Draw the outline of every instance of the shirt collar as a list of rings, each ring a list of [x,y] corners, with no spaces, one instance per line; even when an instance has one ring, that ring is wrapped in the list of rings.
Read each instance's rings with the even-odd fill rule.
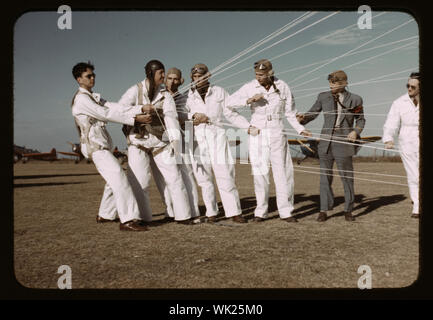
[[[213,90],[214,90],[213,87],[215,87],[211,84],[210,84],[205,96],[206,97],[207,97],[212,94]],[[200,96],[197,89],[196,88],[193,92],[192,87],[189,91],[189,94],[193,95],[197,95]]]
[[[257,81],[259,80],[255,79],[254,78],[253,83],[256,88],[264,88],[262,89],[267,90]],[[278,87],[279,79],[274,76],[274,83],[276,87]],[[271,85],[269,91],[268,91],[269,93],[274,92],[275,88]]]
[[[101,97],[100,93],[96,93],[94,92],[92,93],[86,89],[81,87],[79,87],[79,91],[83,93],[85,93],[90,95],[97,101],[95,102],[99,102],[100,101],[100,97]]]

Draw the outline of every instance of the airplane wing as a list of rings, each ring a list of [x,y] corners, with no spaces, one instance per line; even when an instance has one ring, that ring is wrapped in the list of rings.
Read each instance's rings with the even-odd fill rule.
[[[75,156],[80,157],[80,154],[73,152],[64,152],[58,151],[57,153],[64,155]]]

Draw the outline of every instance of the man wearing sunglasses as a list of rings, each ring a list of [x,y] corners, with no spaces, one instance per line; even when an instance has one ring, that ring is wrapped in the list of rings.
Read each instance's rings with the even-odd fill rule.
[[[228,94],[223,88],[209,84],[209,79],[211,75],[206,65],[200,63],[193,66],[191,70],[191,85],[183,111],[187,113],[188,119],[193,120],[194,130],[194,139],[193,150],[189,150],[194,174],[202,191],[203,200],[205,204],[207,221],[212,223],[217,221],[218,209],[216,198],[216,192],[213,180],[215,177],[226,217],[237,223],[247,223],[246,219],[241,216],[241,209],[238,191],[235,184],[235,173],[234,164],[225,130],[222,121],[222,116],[234,124],[238,121],[239,114],[226,106],[226,101]]]
[[[346,72],[339,70],[328,75],[328,79],[330,91],[320,93],[316,101],[307,113],[298,115],[298,118],[302,124],[306,124],[316,118],[323,110],[324,118],[324,123],[321,132],[321,139],[318,145],[318,150],[320,165],[320,211],[317,221],[322,222],[327,221],[327,211],[332,210],[334,203],[334,194],[331,186],[333,179],[333,165],[335,160],[343,184],[345,201],[344,207],[345,221],[354,221],[355,219],[352,214],[355,197],[354,193],[353,166],[352,158],[356,153],[358,148],[354,143],[360,135],[365,125],[365,119],[363,113],[363,101],[361,97],[346,90],[348,84]]]
[[[149,203],[149,188],[153,161],[162,176],[170,197],[175,204],[173,208],[173,214],[177,223],[186,224],[194,224],[191,213],[187,192],[179,169],[176,162],[175,154],[178,150],[179,141],[181,138],[175,103],[171,95],[161,86],[164,82],[165,74],[164,64],[157,60],[150,60],[145,67],[146,79],[131,87],[124,93],[119,102],[127,107],[143,103],[147,109],[146,113],[150,114],[152,119],[151,124],[144,127],[130,127],[126,129],[128,145],[128,163],[133,175],[140,185],[142,190],[140,197],[144,196],[145,214],[144,221],[149,222],[153,219]],[[160,192],[164,193],[164,185],[159,187]]]
[[[420,92],[420,74],[416,72],[410,74],[407,85],[407,93],[400,97],[394,101],[388,114],[384,126],[383,140],[385,144],[385,148],[390,149],[394,148],[394,136],[398,135],[400,154],[407,176],[410,196],[413,203],[412,213],[411,217],[415,218],[419,218],[419,126]]]
[[[152,119],[148,116],[139,114],[145,111],[145,106],[137,105],[126,109],[121,105],[112,102],[108,102],[101,98],[100,94],[92,92],[95,82],[94,66],[90,62],[86,63],[77,63],[73,68],[72,73],[80,87],[72,100],[72,113],[80,136],[81,150],[86,159],[92,159],[98,171],[106,182],[98,214],[96,218],[97,223],[101,223],[120,220],[120,230],[131,231],[146,231],[147,229],[140,217],[138,206],[131,187],[123,170],[111,151],[112,147],[112,140],[105,126],[108,121],[130,125],[142,123],[149,123]]]
[[[272,64],[268,59],[261,59],[254,64],[255,79],[244,85],[230,96],[228,105],[233,108],[242,107],[248,105],[251,109],[251,121],[249,122],[244,118],[241,128],[246,129],[249,135],[249,157],[251,162],[257,206],[254,212],[254,222],[262,222],[268,217],[269,181],[269,166],[271,164],[276,191],[277,206],[280,218],[284,221],[291,223],[298,221],[292,214],[294,207],[294,178],[293,166],[289,148],[287,136],[284,132],[283,118],[286,118],[297,134],[308,136],[312,135],[297,120],[294,100],[289,87],[284,81],[275,77]]]

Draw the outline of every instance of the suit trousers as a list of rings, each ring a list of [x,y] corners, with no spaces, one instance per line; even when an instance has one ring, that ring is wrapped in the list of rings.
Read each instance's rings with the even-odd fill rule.
[[[290,217],[294,207],[294,177],[293,166],[286,136],[278,129],[264,129],[256,136],[249,136],[249,155],[252,167],[252,171],[254,178],[254,186],[257,203],[254,215],[257,217],[266,218],[268,214],[269,182],[269,166],[271,163],[276,192],[276,196],[278,211],[281,219]]]
[[[401,152],[401,157],[407,176],[409,191],[410,195],[413,205],[412,213],[419,213],[419,152]]]
[[[339,150],[341,146],[337,145],[337,142],[331,142],[329,147],[326,153],[319,152],[320,170],[320,211],[327,211],[333,209],[334,201],[334,194],[332,189],[333,173],[333,165],[335,160],[344,190],[344,196],[345,200],[344,209],[345,212],[352,212],[354,203],[354,190],[353,169],[352,156],[342,156],[340,150]]]
[[[105,219],[113,220],[118,217],[122,223],[135,219],[140,219],[140,214],[137,202],[133,194],[133,192],[126,175],[118,161],[110,151],[106,150],[101,150],[93,152],[92,157],[94,163],[98,171],[106,182],[99,210],[99,216]]]
[[[171,198],[176,205],[173,208],[175,220],[180,221],[191,218],[191,209],[189,204],[188,195],[183,182],[181,174],[177,166],[175,158],[170,148],[165,148],[165,150],[156,155],[154,158],[155,163],[162,175],[166,184]],[[140,212],[144,221],[152,221],[152,212],[150,207],[149,188],[151,177],[151,155],[131,144],[128,149],[128,162],[130,171],[129,175],[137,180],[141,188],[141,194],[139,198],[145,199],[140,204]]]

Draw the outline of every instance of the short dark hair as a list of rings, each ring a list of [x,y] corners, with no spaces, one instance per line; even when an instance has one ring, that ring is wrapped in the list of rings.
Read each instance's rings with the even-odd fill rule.
[[[86,62],[88,63],[82,62],[78,63],[73,67],[72,72],[74,78],[76,79],[82,75],[87,69],[94,70],[94,66],[92,65],[90,61]]]
[[[420,81],[420,73],[418,72],[412,72],[409,77],[409,78],[414,79],[416,79]]]

